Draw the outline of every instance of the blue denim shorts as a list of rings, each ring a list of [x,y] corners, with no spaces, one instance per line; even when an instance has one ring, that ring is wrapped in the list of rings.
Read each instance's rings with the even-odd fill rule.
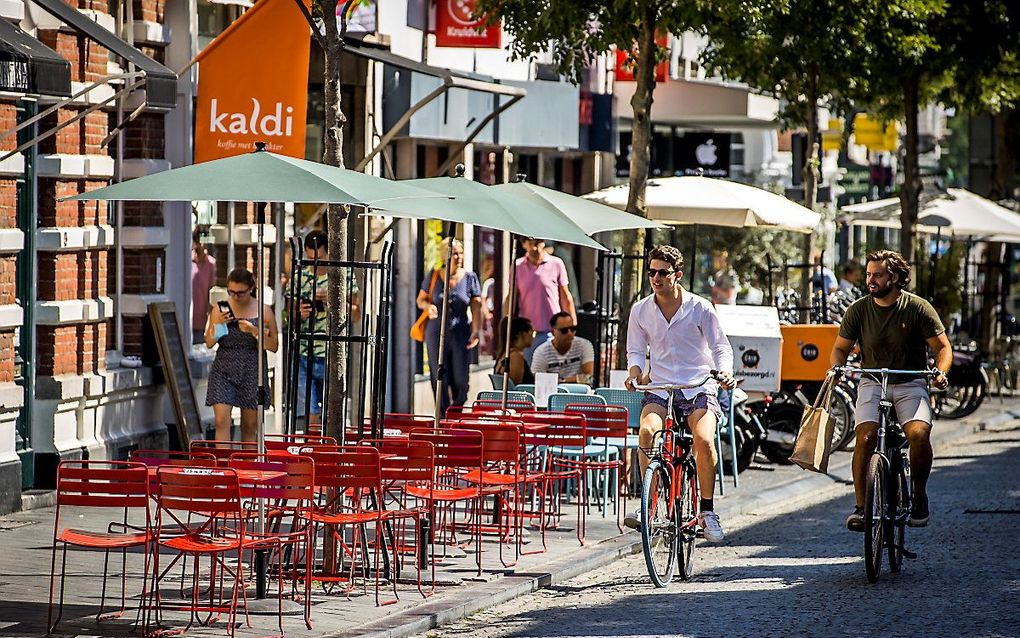
[[[312,358],[312,366],[310,400],[311,406],[311,414],[322,414],[322,403],[324,395],[325,363],[325,358]],[[307,416],[305,403],[308,381],[308,357],[300,356],[299,363],[297,389],[297,416]]]
[[[674,410],[676,418],[686,420],[692,413],[698,410],[707,410],[713,414],[718,421],[722,419],[723,413],[716,396],[705,393],[699,393],[689,400],[681,392],[677,391],[673,393]],[[642,408],[647,405],[657,405],[667,409],[667,399],[650,392],[645,392],[642,401]]]

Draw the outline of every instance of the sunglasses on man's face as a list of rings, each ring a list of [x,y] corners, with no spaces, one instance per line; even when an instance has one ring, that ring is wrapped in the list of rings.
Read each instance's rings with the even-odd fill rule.
[[[577,325],[571,326],[558,328],[558,333],[565,335],[569,333],[575,333],[577,329]]]
[[[650,279],[655,277],[657,275],[663,278],[666,278],[675,273],[675,271],[671,269],[648,269],[648,276]]]

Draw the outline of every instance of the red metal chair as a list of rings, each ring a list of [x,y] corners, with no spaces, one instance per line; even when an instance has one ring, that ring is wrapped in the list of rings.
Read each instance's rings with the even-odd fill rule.
[[[417,587],[423,598],[430,597],[435,590],[435,564],[431,564],[431,588],[427,594],[422,587],[422,570],[426,567],[430,528],[428,499],[419,499],[407,493],[409,487],[433,493],[436,475],[433,443],[401,437],[388,437],[381,439],[364,439],[358,444],[372,447],[380,451],[380,458],[384,500],[384,519],[391,525],[387,530],[391,545],[394,549],[395,577],[399,580],[402,563],[400,559],[406,553],[416,557]],[[409,529],[408,522],[414,522],[413,530]]]
[[[481,484],[465,484],[461,477],[470,471],[483,471],[483,438],[481,432],[466,430],[445,430],[438,432],[430,430],[413,430],[409,436],[411,441],[426,441],[434,446],[435,467],[437,476],[435,485],[430,488],[408,486],[406,490],[408,494],[427,503],[429,508],[429,520],[433,521],[432,528],[450,532],[450,542],[457,545],[456,528],[456,503],[464,503],[474,507],[475,512],[481,511],[483,494]],[[475,551],[478,576],[482,574],[481,535],[475,534]],[[437,520],[437,505],[441,509]]]
[[[374,571],[376,604],[380,605],[380,559],[381,543],[375,543],[374,567],[369,563],[365,525],[375,523],[375,538],[382,536],[382,483],[379,450],[366,446],[304,446],[300,453],[313,459],[315,465],[316,487],[327,498],[324,502],[313,507],[305,516],[313,526],[324,528],[324,546],[323,568],[320,573],[310,573],[308,578],[321,581],[327,593],[332,590],[329,584],[347,583],[345,593],[349,593],[355,581],[356,566],[360,563],[363,583],[366,592],[370,572]],[[342,532],[345,525],[352,528],[351,542],[347,543]],[[345,576],[340,570],[346,558],[351,567]],[[396,597],[396,579],[391,579]],[[315,543],[313,531],[313,552]]]
[[[244,609],[246,624],[251,627],[247,606],[243,553],[260,549],[279,552],[280,544],[277,539],[252,534],[244,524],[230,527],[219,524],[223,519],[241,521],[246,518],[246,511],[241,495],[238,473],[233,468],[204,468],[164,466],[157,469],[157,507],[155,540],[157,547],[153,562],[153,584],[154,610],[157,624],[162,618],[163,603],[159,585],[160,581],[178,561],[193,557],[194,567],[190,604],[183,604],[175,608],[191,613],[185,631],[198,619],[202,626],[208,624],[224,612],[228,612],[228,634],[234,637],[238,605]],[[204,556],[211,558],[209,599],[206,604],[199,601],[199,559]],[[161,572],[159,548],[176,552],[176,556]],[[232,578],[229,601],[224,597],[224,574]],[[279,626],[282,635],[282,585],[278,590]],[[180,534],[178,530],[184,526],[183,515],[191,522],[188,533]],[[228,554],[236,554],[236,564],[232,569],[225,561]],[[278,577],[282,584],[282,562],[278,561]],[[197,617],[199,611],[210,614],[203,621]],[[166,521],[171,521],[171,533],[166,533]]]
[[[433,427],[434,423],[434,417],[429,415],[423,415],[396,413],[385,413],[382,417],[382,436],[387,437],[387,430],[405,435],[416,429],[429,429]]]
[[[521,504],[529,478],[534,481],[540,477],[529,477],[527,469],[522,462],[521,434],[522,422],[502,417],[498,419],[479,419],[445,420],[440,424],[446,429],[458,429],[480,431],[483,437],[483,469],[466,472],[461,477],[463,481],[480,484],[485,495],[494,497],[493,516],[496,526],[483,524],[484,510],[479,510],[476,523],[467,525],[476,533],[495,532],[499,541],[501,563],[506,567],[514,566],[520,554],[523,540],[523,519],[521,515]],[[508,562],[503,555],[504,541],[511,537],[515,538],[515,555],[513,562]]]
[[[239,477],[242,494],[245,498],[262,501],[268,523],[265,536],[279,540],[281,550],[290,548],[292,598],[297,599],[297,582],[300,577],[304,584],[303,599],[306,626],[311,629],[310,613],[311,609],[310,580],[304,576],[311,573],[313,560],[312,543],[312,528],[308,523],[307,513],[311,510],[315,496],[315,471],[313,459],[307,456],[297,456],[284,452],[270,452],[263,454],[240,452],[230,456],[229,465],[231,469],[282,473],[283,477],[269,481],[246,481],[243,477]]]
[[[562,495],[567,492],[571,483],[576,484],[578,493],[576,535],[579,542],[583,546],[586,527],[585,513],[582,494],[586,492],[586,476],[579,465],[562,465],[554,462],[563,450],[576,449],[584,451],[587,441],[586,415],[549,412],[524,413],[520,417],[524,425],[524,444],[532,453],[530,459],[534,467],[541,471],[544,481],[543,499],[538,512],[532,514],[532,518],[539,518],[544,548],[546,545],[546,530],[557,527],[562,516]],[[545,509],[548,503],[552,508],[551,513]]]
[[[231,441],[221,440],[197,440],[191,442],[190,449],[191,452],[202,452],[211,454],[216,458],[219,465],[225,467],[228,463],[231,455],[237,452],[258,452],[258,444],[255,442]]]
[[[308,445],[337,445],[335,437],[309,434],[290,434],[266,433],[264,436],[264,446],[266,451],[283,451],[292,452],[293,448]]]
[[[121,610],[113,615],[118,618],[126,608],[126,553],[129,548],[142,548],[144,565],[141,600],[148,598],[146,585],[150,558],[151,516],[149,506],[148,471],[142,463],[110,461],[64,461],[59,464],[57,470],[56,499],[47,624],[48,634],[52,633],[62,617],[67,550],[68,546],[105,551],[103,585],[97,621],[102,620],[105,609],[106,579],[110,550],[123,551]],[[102,508],[122,511],[121,522],[111,524],[105,531],[61,527],[61,512],[66,507]],[[56,556],[58,544],[62,547],[59,602],[57,618],[53,621],[53,598],[56,575]],[[144,521],[132,520],[132,514],[144,516]],[[123,532],[112,532],[113,527],[121,527]]]
[[[623,407],[582,403],[565,405],[564,413],[583,414],[586,419],[587,436],[589,440],[584,457],[580,461],[580,466],[586,473],[594,472],[596,476],[596,487],[602,487],[599,505],[604,517],[608,506],[607,502],[611,491],[614,497],[614,507],[619,531],[623,533],[622,518],[622,491],[620,487],[620,479],[625,476],[625,460],[628,456],[627,440],[629,415],[627,409]],[[569,466],[577,460],[565,458],[558,461],[561,465]]]

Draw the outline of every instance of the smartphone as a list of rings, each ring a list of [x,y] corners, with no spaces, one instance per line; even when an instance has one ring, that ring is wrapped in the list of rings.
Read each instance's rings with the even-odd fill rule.
[[[228,301],[224,300],[219,300],[217,304],[220,311],[224,316],[228,324],[229,323],[235,323],[236,319],[234,316],[231,308]]]

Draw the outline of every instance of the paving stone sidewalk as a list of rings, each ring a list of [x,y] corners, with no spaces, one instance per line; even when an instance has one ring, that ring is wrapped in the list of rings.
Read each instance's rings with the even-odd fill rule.
[[[313,592],[312,630],[306,630],[300,615],[288,615],[283,623],[287,635],[320,638],[335,636],[408,636],[592,570],[639,551],[639,537],[633,533],[619,534],[612,511],[604,518],[594,510],[589,517],[586,544],[580,548],[572,529],[549,532],[547,553],[523,556],[514,568],[501,567],[495,542],[484,543],[485,576],[481,579],[467,578],[474,573],[474,555],[448,561],[440,568],[439,582],[456,583],[438,586],[435,596],[423,601],[412,584],[399,584],[400,603],[376,608],[373,594],[347,597]],[[40,508],[0,518],[0,637],[45,636],[54,508]],[[836,453],[828,475],[811,474],[794,467],[757,463],[740,476],[740,487],[735,489],[728,478],[725,496],[717,496],[717,509],[724,517],[764,511],[826,490],[843,489],[849,477],[849,453]],[[64,618],[56,634],[75,636],[131,636],[131,618],[95,623],[101,593],[102,553],[74,551],[69,552]],[[983,424],[1004,423],[1020,417],[1020,399],[1003,402],[992,400],[970,419],[938,423],[935,432],[936,446],[972,432]],[[236,635],[243,638],[278,634],[275,616],[251,615],[252,629],[240,624]],[[137,605],[141,582],[141,554],[128,557],[128,608]],[[227,635],[227,626],[223,620],[209,627],[194,626],[187,634],[202,637]],[[119,593],[119,560],[111,560],[111,592]],[[166,619],[171,626],[182,627],[187,620],[185,613],[167,612]],[[538,532],[531,532],[529,550],[538,547]]]

